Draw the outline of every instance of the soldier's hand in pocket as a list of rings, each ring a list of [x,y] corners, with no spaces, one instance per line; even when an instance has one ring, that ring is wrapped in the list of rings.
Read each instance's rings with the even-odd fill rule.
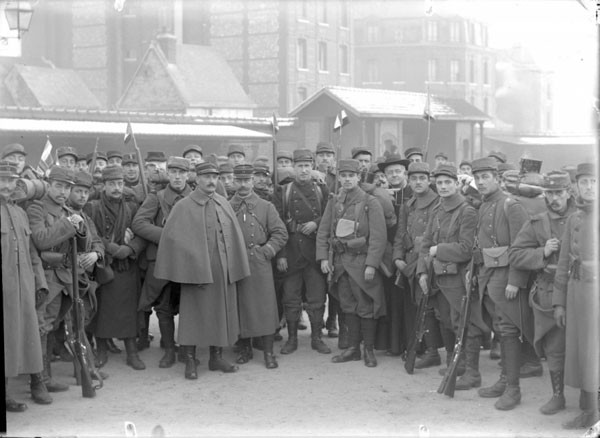
[[[375,268],[371,266],[366,266],[364,274],[364,277],[366,281],[371,281],[374,279],[375,273]]]

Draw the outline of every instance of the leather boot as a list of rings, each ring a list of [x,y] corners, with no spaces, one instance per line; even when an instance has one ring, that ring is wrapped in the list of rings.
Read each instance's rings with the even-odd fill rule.
[[[138,332],[137,347],[137,351],[142,351],[150,347],[149,328],[149,321],[151,312],[138,312]]]
[[[457,371],[457,376],[462,376],[466,372],[465,353],[463,349],[458,360]],[[438,372],[440,376],[445,376],[448,367],[449,367],[453,357],[453,351],[446,351],[446,368],[440,368]]]
[[[520,369],[520,378],[538,377],[543,375],[543,367],[541,361],[532,345],[524,338],[521,347],[521,357],[522,359]]]
[[[262,337],[262,340],[264,348],[263,353],[265,365],[267,369],[274,369],[278,367],[278,364],[275,356],[273,352],[274,335],[266,335]]]
[[[144,363],[139,357],[135,338],[125,338],[124,342],[127,356],[126,360],[126,364],[131,367],[135,370],[143,370],[146,368]]]
[[[496,398],[501,396],[504,392],[506,388],[507,384],[506,373],[506,369],[504,357],[504,346],[501,342],[500,346],[500,350],[502,358],[501,362],[501,366],[502,370],[499,379],[492,386],[481,388],[477,391],[479,396],[485,398]]]
[[[20,403],[9,397],[8,392],[8,378],[5,378],[5,403],[6,411],[9,412],[23,412],[27,409],[27,405],[24,403]]]
[[[521,349],[521,343],[517,336],[501,336],[501,342],[503,345],[502,349],[504,353],[503,359],[505,364],[507,385],[505,390],[501,397],[495,402],[495,408],[499,410],[511,410],[519,404],[521,400],[521,396],[519,384],[519,376]]]
[[[106,338],[96,338],[97,350],[96,355],[95,365],[98,369],[102,367],[107,363],[108,357],[108,343]]]
[[[562,424],[563,429],[585,429],[590,427],[600,420],[600,413],[598,412],[597,391],[591,392],[581,390],[580,404],[585,407],[579,415],[572,420]]]
[[[298,347],[298,320],[292,320],[288,318],[287,321],[288,339],[280,351],[281,354],[290,354],[296,351]]]
[[[489,354],[489,358],[492,360],[498,360],[501,358],[501,354],[500,343],[498,339],[494,333],[494,337],[492,338],[490,350]]]
[[[447,328],[441,327],[441,335],[444,347],[446,351],[446,368],[442,368],[438,371],[440,376],[445,376],[447,369],[451,363],[454,349],[456,341],[456,336],[453,330]],[[457,376],[462,376],[465,372],[466,368],[465,363],[464,354],[460,355],[458,364],[457,369]]]
[[[252,338],[251,339],[251,345],[253,349],[256,349],[262,351],[264,350],[264,347],[262,337],[254,337]]]
[[[331,354],[331,349],[326,345],[322,339],[322,333],[323,319],[324,307],[317,310],[311,309],[307,311],[311,327],[311,348],[319,353],[324,354]]]
[[[552,398],[545,404],[540,408],[540,412],[545,415],[552,415],[565,408],[564,385],[564,371],[550,371],[550,377],[553,393]]]
[[[43,366],[42,377],[46,388],[48,392],[61,392],[65,391],[69,389],[68,385],[57,382],[52,378],[52,374],[51,370],[50,359],[48,355],[48,351],[51,351],[54,337],[46,335],[41,335],[42,351]]]
[[[221,371],[225,373],[232,373],[237,371],[238,367],[231,364],[222,357],[222,347],[210,346],[209,349],[210,353],[209,366],[209,371]]]
[[[51,361],[54,361],[53,357],[63,362],[73,362],[74,359],[71,353],[65,346],[66,337],[65,332],[65,327],[66,321],[62,321],[58,329],[52,331],[47,334],[48,349],[47,353]]]
[[[472,388],[477,388],[481,386],[481,375],[479,371],[479,361],[481,345],[481,336],[476,336],[472,337],[466,337],[465,354],[466,372],[456,381],[455,390],[468,390]]]
[[[330,338],[337,338],[339,335],[339,333],[336,320],[340,311],[339,306],[340,308],[339,301],[330,295],[328,297],[328,316],[325,325],[327,332],[327,336]]]
[[[113,354],[118,354],[122,353],[122,349],[117,346],[112,338],[107,338],[106,341],[108,351]]]
[[[362,337],[364,342],[364,360],[365,366],[370,367],[377,367],[377,361],[374,352],[374,347],[376,332],[377,320],[370,318],[361,318],[360,320]]]
[[[338,336],[338,349],[342,350],[348,348],[349,346],[348,333],[348,329],[345,322],[345,313],[340,311],[338,315],[338,323],[339,327]]]
[[[188,345],[184,346],[180,346],[180,347],[184,353],[185,357],[185,370],[184,374],[186,379],[193,380],[198,379],[197,368],[198,362],[196,358],[196,345],[190,346]]]
[[[424,343],[426,348],[424,353],[419,360],[415,361],[414,369],[422,369],[441,365],[441,358],[438,351],[439,339],[439,323],[435,316],[432,308],[431,311],[426,311],[424,323],[425,331],[423,338]]]
[[[336,363],[340,363],[352,361],[357,361],[361,359],[360,342],[360,328],[361,322],[359,317],[355,314],[346,313],[344,316],[345,324],[348,329],[348,339],[349,347],[346,349],[339,355],[332,357],[332,362]]]
[[[38,404],[51,404],[53,401],[52,397],[50,396],[46,387],[44,383],[42,373],[36,373],[30,375],[30,385],[31,395],[34,402]]]
[[[251,338],[240,338],[240,347],[238,355],[235,363],[241,364],[245,364],[250,361],[253,357],[253,350],[251,342],[252,342]]]
[[[159,368],[170,368],[175,364],[176,360],[174,333],[174,321],[173,317],[163,317],[159,319],[159,328],[161,335],[161,341],[164,346],[164,354],[159,363]]]

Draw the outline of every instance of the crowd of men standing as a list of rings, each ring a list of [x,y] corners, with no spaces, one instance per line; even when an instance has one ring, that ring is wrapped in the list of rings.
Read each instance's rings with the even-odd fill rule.
[[[109,377],[100,370],[119,349],[112,340],[123,340],[127,365],[138,371],[146,368],[138,352],[150,346],[149,319],[153,310],[158,318],[163,355],[158,367],[171,368],[178,360],[185,363],[185,379],[198,379],[196,347],[209,347],[209,370],[229,373],[253,359],[254,349],[262,350],[266,369],[279,367],[273,346],[285,324],[288,336],[279,353],[286,356],[296,352],[305,310],[310,324],[312,350],[325,355],[333,352],[322,336],[337,338],[339,352],[330,359],[335,363],[363,360],[366,367],[377,367],[376,349],[406,359],[419,317],[424,319],[425,328],[415,369],[441,366],[440,348],[444,347],[449,365],[461,328],[462,298],[476,280],[477,296],[471,296],[467,335],[461,355],[456,390],[478,389],[480,397],[495,398],[497,410],[511,410],[521,402],[520,378],[543,375],[542,357],[549,368],[552,397],[539,411],[551,415],[565,408],[564,384],[580,389],[581,414],[563,426],[567,428],[589,427],[599,420],[598,399],[600,380],[600,295],[598,290],[597,199],[597,172],[593,162],[545,173],[512,164],[499,151],[457,166],[439,152],[431,169],[421,148],[411,148],[375,159],[370,148],[353,148],[350,157],[337,157],[333,145],[321,141],[314,150],[279,151],[272,173],[265,156],[246,163],[246,151],[239,145],[229,145],[228,155],[205,160],[201,145],[188,145],[178,157],[149,151],[142,169],[135,155],[112,151],[81,157],[73,147],[58,147],[55,165],[42,175],[26,164],[27,153],[21,144],[6,145],[0,152],[0,187],[6,378],[28,373],[33,402],[51,404],[51,393],[69,389],[52,377],[51,362],[56,357],[70,357],[64,350],[65,337],[72,336],[73,268],[85,307],[85,332],[95,355],[90,375],[98,381]],[[501,363],[501,374],[494,384],[483,388],[478,359],[484,345]],[[27,406],[6,395],[6,411],[22,412]],[[223,358],[223,347],[235,346],[236,365]],[[417,305],[423,296],[429,297],[422,315],[417,315]],[[68,255],[76,241],[77,261]]]

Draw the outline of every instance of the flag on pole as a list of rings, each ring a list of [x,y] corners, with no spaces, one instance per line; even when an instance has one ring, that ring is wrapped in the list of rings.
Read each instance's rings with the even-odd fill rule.
[[[428,87],[427,93],[426,102],[422,118],[427,121],[435,121],[435,118],[431,111],[431,106],[429,89]]]
[[[130,141],[133,136],[133,131],[130,122],[128,122],[127,125],[126,132],[124,136],[124,143],[126,144]]]
[[[47,139],[37,167],[37,169],[40,173],[44,173],[54,164],[54,160],[52,156],[52,149],[53,147],[50,141],[49,136],[47,136]]]
[[[279,130],[279,127],[277,118],[275,114],[276,113],[273,113],[271,121],[272,128],[272,132],[275,134],[277,134]]]
[[[333,131],[335,132],[340,131],[342,127],[347,125],[348,123],[349,125],[349,119],[345,111],[345,110],[342,109],[339,114],[336,115],[336,119],[335,119]]]

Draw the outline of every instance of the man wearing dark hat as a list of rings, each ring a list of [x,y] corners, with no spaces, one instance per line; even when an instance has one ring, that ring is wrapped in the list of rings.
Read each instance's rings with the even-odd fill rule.
[[[459,335],[462,299],[465,294],[464,274],[472,255],[477,219],[477,212],[460,193],[456,167],[442,164],[433,171],[440,203],[430,217],[423,238],[417,272],[421,288],[426,291],[429,283],[434,288],[438,288],[442,292],[430,298],[440,314],[443,327],[442,336],[447,353],[448,366],[454,349],[454,334]],[[464,348],[466,366],[462,366],[464,374],[456,381],[455,390],[467,390],[481,385],[481,376],[479,370],[479,358],[482,336],[490,331],[482,319],[480,302],[473,296],[470,305],[470,316]]]
[[[106,152],[101,151],[97,151],[96,158],[94,173],[98,171],[100,172],[108,165],[108,161],[107,157]],[[91,163],[93,159],[93,153],[91,153],[86,156],[86,160],[89,166],[91,166]]]
[[[534,216],[526,223],[518,234],[510,250],[509,263],[519,269],[527,270],[535,273],[535,281],[530,291],[529,301],[533,310],[534,322],[534,345],[536,353],[541,357],[546,357],[554,396],[539,409],[543,414],[551,415],[565,408],[564,381],[565,330],[555,324],[553,315],[552,298],[554,280],[560,247],[560,243],[567,219],[575,210],[574,200],[570,197],[570,176],[565,172],[551,172],[544,178],[543,187],[547,210]]]
[[[21,175],[25,168],[26,164],[26,158],[27,154],[23,146],[17,143],[12,143],[14,144],[9,144],[3,147],[0,153],[0,160],[4,160],[8,161],[12,163],[16,166],[16,171],[17,175]]]
[[[356,147],[351,149],[351,158],[357,160],[359,164],[360,171],[366,173],[371,165],[372,163],[372,154],[371,150],[366,147]]]
[[[374,351],[377,319],[385,314],[385,300],[381,274],[377,271],[382,261],[386,241],[385,222],[382,208],[376,198],[364,192],[359,186],[359,164],[357,160],[340,160],[338,171],[341,189],[339,193],[330,200],[318,229],[316,259],[320,261],[322,273],[332,275],[332,293],[339,299],[348,333],[348,347],[341,354],[331,358],[334,363],[361,360],[360,342],[362,337],[364,344],[364,362],[367,367],[375,367],[377,363]],[[328,256],[330,249],[334,251],[333,265],[329,264]],[[332,224],[336,225],[332,236]]]
[[[123,195],[124,183],[123,168],[119,166],[107,166],[102,172],[104,187],[99,199],[91,201],[85,208],[86,213],[92,218],[105,247],[105,263],[110,266],[114,274],[114,278],[101,285],[99,289],[98,311],[96,317],[94,333],[97,341],[97,366],[101,367],[106,363],[108,347],[107,340],[111,338],[123,339],[127,355],[126,364],[137,370],[142,370],[146,367],[139,357],[135,340],[137,335],[137,308],[141,286],[139,268],[137,260],[147,244],[142,238],[133,234],[130,228],[134,216],[138,207],[136,201],[126,201]]]
[[[402,291],[390,296],[389,305],[390,349],[394,354],[401,353],[408,348],[410,337],[414,335],[416,309],[415,304],[420,299],[423,292],[417,281],[416,272],[418,259],[424,232],[431,214],[439,201],[438,196],[429,186],[430,169],[428,163],[421,162],[409,163],[408,170],[409,182],[413,195],[400,209],[398,215],[398,224],[393,244],[392,260],[402,277]],[[427,332],[425,339],[426,351],[421,360],[414,365],[417,369],[440,365],[441,360],[437,350],[440,343],[439,336],[439,324],[434,315],[433,307],[429,307],[425,314],[425,321]]]
[[[124,171],[124,190],[127,188],[131,189],[137,203],[140,204],[144,201],[144,192],[140,177],[140,169],[137,161],[137,157],[135,153],[127,153],[122,156],[121,165]]]
[[[245,164],[246,156],[245,151],[243,146],[238,144],[231,144],[228,148],[228,154],[227,152],[228,161],[232,168],[236,166],[241,164]]]
[[[75,170],[81,172],[88,172],[89,174],[89,166],[87,160],[87,154],[82,154],[80,153],[77,158]]]
[[[194,168],[198,164],[204,162],[203,155],[203,151],[201,146],[192,144],[185,147],[182,154],[183,158],[188,159]]]
[[[600,349],[598,345],[598,333],[600,333],[600,308],[598,290],[598,222],[596,205],[597,201],[597,171],[594,163],[582,163],[577,166],[576,181],[579,195],[576,201],[577,210],[568,218],[560,242],[560,248],[552,296],[552,304],[554,308],[554,318],[558,327],[566,329],[566,351],[564,376],[564,383],[572,387],[580,389],[580,415],[562,426],[567,429],[588,428],[595,424],[600,418],[598,407],[598,389],[600,385]]]
[[[189,169],[189,163],[187,159],[180,157],[170,157],[167,162],[168,186],[156,193],[149,193],[137,212],[132,222],[132,229],[133,233],[149,242],[145,252],[148,264],[139,302],[138,311],[144,315],[151,314],[153,305],[158,319],[162,342],[165,352],[159,363],[159,368],[170,368],[175,362],[174,316],[178,313],[179,291],[179,285],[165,280],[157,279],[154,274],[156,258],[159,243],[164,225],[175,203],[183,199],[191,193],[191,189],[187,184]],[[148,323],[144,316],[141,328],[146,331]]]
[[[489,157],[495,160],[498,165],[502,163],[506,163],[507,161],[507,156],[503,152],[497,151],[493,151],[488,154],[488,158]]]
[[[312,178],[313,155],[309,149],[296,149],[294,155],[295,181],[278,187],[274,199],[276,207],[288,230],[289,238],[286,245],[277,256],[277,270],[285,275],[283,282],[283,294],[282,301],[287,324],[289,338],[281,350],[282,355],[295,352],[298,345],[298,325],[302,309],[302,295],[304,285],[307,305],[307,311],[311,325],[311,348],[327,355],[332,352],[321,339],[326,291],[326,283],[315,258],[317,229],[325,209],[329,192],[326,186],[315,182]]]
[[[75,175],[72,170],[64,167],[53,166],[48,175],[49,183],[47,193],[42,199],[33,201],[27,210],[33,241],[40,254],[43,264],[44,271],[49,288],[49,293],[42,305],[37,308],[40,316],[40,331],[44,361],[44,376],[47,388],[51,392],[68,390],[68,385],[57,383],[52,378],[49,355],[54,349],[56,338],[64,339],[61,333],[57,330],[70,309],[72,297],[72,262],[69,258],[72,237],[78,235],[78,245],[85,245],[86,231],[83,225],[83,218],[65,205],[75,180]]]
[[[334,190],[336,176],[335,171],[335,149],[331,143],[322,141],[317,144],[315,152],[315,169],[325,174],[325,183],[330,192]]]
[[[2,160],[0,164],[0,219],[3,229],[1,236],[4,343],[5,407],[7,412],[21,412],[27,409],[27,404],[15,401],[8,393],[8,379],[24,374],[31,374],[31,395],[35,403],[50,404],[52,400],[44,383],[42,372],[44,367],[36,307],[43,302],[48,294],[48,287],[40,259],[30,236],[27,214],[11,201],[18,177],[17,168],[12,161]]]
[[[500,378],[492,387],[481,388],[478,392],[481,397],[500,397],[495,404],[497,410],[510,410],[520,403],[521,397],[519,383],[521,359],[521,337],[525,337],[533,343],[533,317],[528,305],[526,288],[528,284],[529,273],[508,264],[508,252],[518,233],[528,218],[527,213],[521,204],[501,190],[496,161],[492,158],[484,157],[473,161],[473,172],[478,189],[484,198],[478,213],[478,220],[474,258],[483,262],[479,267],[478,280],[481,302],[494,320],[495,331],[500,334],[502,369]]]
[[[147,173],[153,172],[157,172],[161,170],[166,171],[166,164],[167,158],[164,153],[165,152],[159,151],[149,151],[145,159],[145,169]]]
[[[448,163],[448,156],[445,152],[441,151],[435,155],[435,164],[434,168],[437,168],[440,164],[444,164]]]
[[[253,192],[257,195],[262,199],[271,202],[272,198],[272,195],[270,191],[269,186],[271,182],[271,174],[268,165],[259,162],[254,164],[253,169]],[[235,186],[235,171],[234,173],[234,188]]]
[[[243,234],[233,211],[226,198],[216,193],[219,171],[214,163],[204,162],[196,166],[197,188],[188,196],[175,204],[163,228],[158,246],[154,274],[156,278],[181,284],[178,341],[186,356],[185,379],[197,379],[196,346],[204,347],[210,346],[209,371],[235,372],[237,368],[222,357],[223,347],[233,345],[239,334],[237,282],[250,275],[250,271]]]
[[[406,149],[405,154],[406,159],[410,161],[411,163],[414,162],[423,162],[424,156],[423,150],[417,147],[413,147],[411,148]]]
[[[265,365],[269,369],[278,367],[273,351],[274,334],[279,325],[279,319],[271,261],[287,242],[288,236],[285,225],[279,216],[273,204],[257,196],[252,187],[256,177],[256,165],[239,165],[234,168],[234,184],[237,191],[230,201],[245,239],[246,251],[252,275],[238,282],[238,297],[240,328],[240,340],[241,348],[237,360],[239,364],[247,363],[253,356],[251,337],[262,337]]]
[[[75,169],[76,163],[78,159],[78,155],[76,149],[72,147],[68,146],[58,147],[56,154],[57,154],[57,163],[60,167],[67,168],[74,171]]]
[[[459,165],[459,174],[472,176],[472,165],[470,161],[466,160],[462,160]]]
[[[225,163],[220,165],[218,169],[219,175],[219,181],[223,186],[226,191],[227,197],[229,200],[235,193],[235,188],[233,184],[234,179],[233,176],[233,169],[232,165],[228,163]]]
[[[277,166],[278,168],[282,168],[286,167],[293,168],[293,156],[292,152],[288,151],[279,151],[277,154]]]
[[[113,165],[117,165],[121,166],[122,164],[123,158],[123,154],[121,151],[113,150],[112,150],[107,152],[108,165],[110,166]]]

